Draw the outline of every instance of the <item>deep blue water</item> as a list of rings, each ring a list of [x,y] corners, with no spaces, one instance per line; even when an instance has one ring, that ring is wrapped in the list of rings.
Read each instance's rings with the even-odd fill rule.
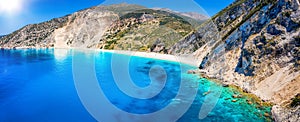
[[[178,93],[180,86],[190,90],[186,93],[180,95],[188,99],[194,99],[189,97],[193,90],[197,91],[196,97],[189,109],[178,121],[185,121],[189,122],[194,121],[264,121],[269,120],[262,115],[266,112],[270,112],[270,107],[259,106],[256,104],[247,104],[246,99],[250,99],[245,97],[237,99],[237,102],[232,102],[232,94],[240,94],[233,89],[227,88],[223,88],[217,84],[206,79],[203,79],[196,75],[187,74],[188,70],[196,68],[194,67],[173,62],[137,57],[131,57],[128,72],[133,82],[138,86],[145,87],[150,84],[149,71],[153,66],[159,66],[164,69],[166,74],[156,77],[160,79],[166,79],[166,85],[159,94],[149,99],[140,99],[131,97],[125,94],[119,89],[114,81],[111,65],[111,58],[114,53],[106,53],[98,51],[85,51],[83,52],[71,50],[57,49],[41,49],[39,50],[29,49],[27,50],[0,50],[0,122],[78,122],[90,122],[97,121],[85,108],[80,99],[77,93],[72,72],[73,55],[79,55],[82,62],[92,59],[95,61],[95,66],[96,76],[99,82],[99,85],[111,103],[119,109],[130,113],[141,114],[146,114],[158,111],[163,108],[172,104],[176,107],[188,100],[180,99],[173,99]],[[221,89],[221,94],[216,105],[208,115],[205,119],[199,119],[198,115],[206,96],[205,94],[211,86],[217,89]],[[127,55],[115,55],[122,57]],[[214,92],[214,88],[210,91]],[[99,110],[104,112],[107,110]],[[121,62],[124,60],[117,60]]]

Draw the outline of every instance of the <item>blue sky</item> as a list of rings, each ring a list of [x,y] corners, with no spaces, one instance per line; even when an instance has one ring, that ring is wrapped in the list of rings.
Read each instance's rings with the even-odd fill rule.
[[[139,4],[151,8],[157,7],[164,8],[169,8],[173,10],[185,12],[200,12],[211,16],[215,14],[219,11],[234,1],[232,0],[194,0],[196,1],[190,0],[105,0],[107,1],[99,0],[0,0],[0,35],[8,34],[28,24],[38,23],[49,20],[53,18],[60,17],[65,15],[70,14],[79,10],[87,8],[101,4],[105,4],[124,3],[122,2]]]

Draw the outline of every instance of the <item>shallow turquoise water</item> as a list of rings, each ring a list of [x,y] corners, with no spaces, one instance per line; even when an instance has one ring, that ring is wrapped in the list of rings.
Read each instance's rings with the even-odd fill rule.
[[[247,104],[246,98],[238,98],[236,102],[232,102],[232,95],[240,93],[229,88],[223,88],[212,82],[195,75],[190,75],[186,73],[188,70],[196,68],[190,66],[173,62],[137,57],[131,57],[129,65],[129,73],[132,79],[137,86],[144,87],[148,86],[151,81],[149,77],[149,71],[152,67],[157,65],[162,67],[166,73],[166,85],[159,94],[149,99],[139,99],[128,96],[121,91],[114,82],[111,66],[111,59],[112,53],[106,53],[98,51],[85,51],[77,54],[74,50],[52,49],[32,50],[0,50],[0,122],[35,122],[46,121],[53,122],[70,121],[74,122],[78,121],[91,122],[96,121],[85,108],[81,102],[75,87],[72,71],[72,54],[81,55],[82,62],[91,58],[95,60],[95,66],[96,76],[103,91],[109,100],[118,108],[129,113],[144,114],[155,112],[167,106],[173,102],[174,98],[177,94],[180,87],[184,83],[184,87],[198,92],[191,106],[188,110],[178,121],[188,121],[186,122],[196,121],[264,121],[268,120],[262,115],[266,112],[270,112],[270,107],[257,107],[257,104]],[[201,107],[206,97],[205,92],[209,91],[211,86],[222,91],[216,105],[206,118],[200,120],[198,116]],[[176,100],[180,107],[180,102],[184,102],[184,99]],[[189,96],[189,93],[185,93],[184,96]],[[213,88],[210,92],[214,92]]]

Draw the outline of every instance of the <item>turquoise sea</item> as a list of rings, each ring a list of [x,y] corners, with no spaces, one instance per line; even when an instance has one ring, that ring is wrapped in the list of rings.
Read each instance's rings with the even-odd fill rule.
[[[224,87],[213,82],[196,75],[186,74],[189,69],[196,69],[196,67],[191,66],[174,62],[132,56],[128,64],[129,68],[127,73],[135,84],[140,87],[147,87],[151,82],[151,78],[149,78],[149,72],[153,66],[158,66],[164,70],[163,75],[155,78],[167,79],[164,88],[156,95],[148,99],[140,99],[129,96],[121,91],[114,81],[114,76],[112,72],[112,56],[116,56],[121,65],[122,63],[122,58],[128,58],[128,56],[119,54],[97,51],[81,51],[61,49],[26,49],[22,50],[0,50],[0,122],[92,122],[97,121],[89,112],[81,100],[83,99],[78,94],[74,80],[73,71],[74,55],[79,57],[79,61],[86,62],[91,60],[95,61],[95,76],[97,77],[98,83],[103,92],[110,102],[117,108],[128,113],[132,113],[137,115],[141,115],[156,112],[168,106],[180,107],[182,103],[192,99],[191,105],[188,109],[178,120],[184,122],[196,122],[200,121],[207,122],[216,122],[220,121],[231,122],[236,122],[245,121],[254,122],[272,121],[263,115],[270,112],[270,107],[261,106],[257,104],[249,98],[242,96],[242,98],[234,98],[231,96],[240,94],[238,91],[228,87]],[[199,111],[207,99],[205,98],[218,90],[222,91],[217,97],[216,104],[204,119],[199,119]],[[178,93],[180,88],[188,89],[186,93],[180,94],[183,99],[174,99]],[[100,114],[109,110],[99,110]],[[98,97],[91,93],[90,98]],[[253,104],[248,104],[246,100],[250,100]],[[197,92],[193,98],[193,90]],[[86,72],[82,66],[82,73]],[[97,104],[101,105],[101,101]]]

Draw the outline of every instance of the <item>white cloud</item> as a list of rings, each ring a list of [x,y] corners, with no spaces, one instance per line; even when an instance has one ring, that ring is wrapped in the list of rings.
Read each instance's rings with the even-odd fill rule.
[[[24,8],[24,0],[0,0],[0,15],[16,15],[20,13]]]

